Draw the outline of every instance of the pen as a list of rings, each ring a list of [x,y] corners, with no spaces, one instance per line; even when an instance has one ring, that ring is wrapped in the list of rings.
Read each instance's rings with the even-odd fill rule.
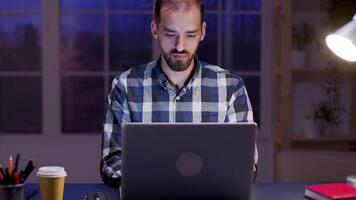
[[[13,169],[13,159],[11,155],[10,155],[9,159],[8,168],[8,173],[10,177],[11,177]]]
[[[20,183],[24,183],[22,181],[24,174],[23,176],[24,172],[22,169],[19,173]]]
[[[0,175],[1,173],[4,177],[5,175],[5,173],[3,168],[1,164],[0,165]]]
[[[8,181],[9,183],[9,179],[8,168],[5,168],[4,171],[4,183],[5,185],[9,184]]]
[[[35,167],[34,160],[30,160],[26,166],[24,171],[21,173],[20,182],[23,183],[24,183],[27,178]]]
[[[15,185],[20,184],[20,179],[19,174],[17,171],[13,173],[12,179],[12,183]]]
[[[17,153],[15,161],[14,171],[17,171],[18,169],[18,167],[20,155],[21,154]]]
[[[34,168],[35,165],[34,160],[31,159],[28,163],[25,168],[24,173],[27,174],[31,173],[31,172]]]
[[[2,184],[4,180],[4,177],[2,173],[0,173],[0,184]]]

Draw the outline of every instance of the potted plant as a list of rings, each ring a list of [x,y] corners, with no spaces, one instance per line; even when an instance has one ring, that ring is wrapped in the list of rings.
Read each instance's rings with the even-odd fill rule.
[[[327,15],[322,24],[323,30],[322,35],[317,37],[311,36],[315,41],[319,51],[324,55],[322,59],[326,61],[326,79],[321,85],[324,96],[323,100],[316,104],[313,104],[313,109],[310,115],[304,120],[304,129],[306,137],[311,138],[318,138],[321,134],[326,135],[339,134],[339,130],[340,126],[343,122],[342,117],[346,112],[340,105],[341,92],[340,91],[340,70],[342,65],[348,65],[343,61],[342,61],[333,54],[330,51],[325,45],[324,39],[327,34],[334,31],[341,26],[349,21],[355,13],[356,3],[354,0],[328,0],[324,2],[324,7]],[[297,45],[298,41],[292,41]],[[293,45],[293,49],[298,47]]]
[[[325,101],[322,101],[317,104],[313,104],[313,111],[311,116],[304,121],[305,131],[305,136],[308,138],[316,138],[321,137],[319,136],[323,134],[325,135],[336,134],[333,132],[336,132],[338,126],[341,122],[339,115],[339,111],[334,106],[329,104]]]
[[[326,71],[327,76],[325,81],[321,85],[325,98],[317,104],[313,104],[313,109],[311,114],[304,122],[305,133],[306,137],[311,138],[318,138],[321,134],[328,135],[337,133],[339,125],[342,123],[341,114],[345,111],[340,105],[340,95],[341,97],[340,88],[340,76],[339,67],[334,61],[329,61]]]
[[[306,54],[306,50],[314,40],[314,30],[309,24],[305,22],[302,22],[292,27],[292,44],[293,52],[292,50],[293,67],[296,68],[305,68],[306,66],[306,61],[307,57]]]

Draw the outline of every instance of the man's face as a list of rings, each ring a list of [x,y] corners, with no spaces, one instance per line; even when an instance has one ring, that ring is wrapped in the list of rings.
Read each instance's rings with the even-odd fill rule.
[[[204,39],[206,25],[204,22],[202,25],[201,20],[200,11],[197,5],[193,5],[187,10],[180,10],[178,11],[167,6],[163,6],[161,10],[161,19],[158,25],[152,20],[151,26],[153,37],[158,40],[158,42],[163,58],[166,62],[171,70],[176,71],[184,71],[189,67],[193,60],[197,50],[199,42]]]

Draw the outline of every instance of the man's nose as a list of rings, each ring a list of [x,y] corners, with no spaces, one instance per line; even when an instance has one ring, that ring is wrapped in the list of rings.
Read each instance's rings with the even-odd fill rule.
[[[184,50],[184,37],[180,36],[178,38],[177,36],[175,47],[178,52],[180,52]]]

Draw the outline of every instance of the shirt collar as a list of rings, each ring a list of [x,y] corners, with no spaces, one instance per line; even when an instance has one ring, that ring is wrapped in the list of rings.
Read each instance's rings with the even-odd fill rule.
[[[156,76],[155,78],[157,79],[159,85],[165,89],[166,91],[169,87],[170,89],[170,86],[162,69],[160,64],[161,62],[161,57],[159,57],[156,61],[155,68],[154,66],[153,70]],[[186,82],[186,83],[181,90],[185,91],[185,90],[189,88],[199,75],[200,73],[201,75],[202,64],[198,58],[199,57],[195,56],[195,62],[196,64],[193,70],[193,74],[190,77]]]

